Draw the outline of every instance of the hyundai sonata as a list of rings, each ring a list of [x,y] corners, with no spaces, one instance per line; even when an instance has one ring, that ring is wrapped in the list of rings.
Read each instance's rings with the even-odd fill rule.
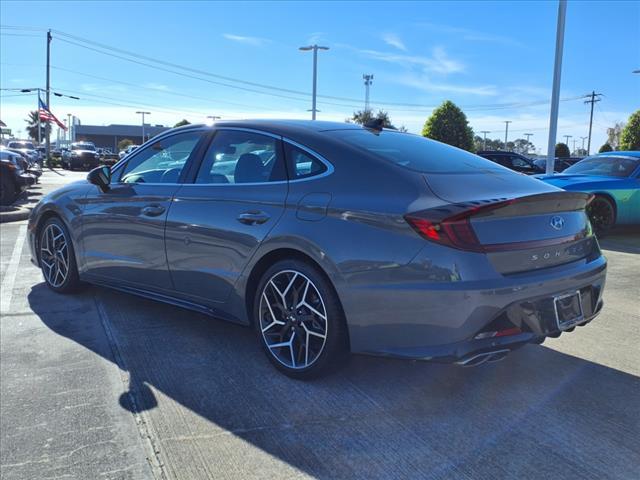
[[[31,215],[29,225],[31,254],[51,289],[64,294],[87,282],[177,305],[252,327],[269,360],[284,373],[297,379],[318,376],[341,364],[350,352],[474,365],[499,359],[524,344],[537,343],[591,321],[601,310],[606,265],[585,213],[590,194],[563,191],[467,152],[422,137],[381,128],[341,123],[267,120],[228,122],[174,129],[152,139],[112,167],[95,168],[85,181],[70,184],[43,198]]]

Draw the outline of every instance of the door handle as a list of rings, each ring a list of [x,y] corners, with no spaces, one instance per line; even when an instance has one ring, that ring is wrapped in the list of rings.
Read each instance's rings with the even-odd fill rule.
[[[250,225],[259,224],[263,224],[269,220],[270,216],[264,212],[247,212],[240,214],[237,218],[238,221],[244,224]]]
[[[164,213],[166,208],[160,205],[147,205],[149,206],[145,206],[142,210],[142,214],[146,216],[153,217],[158,216]]]

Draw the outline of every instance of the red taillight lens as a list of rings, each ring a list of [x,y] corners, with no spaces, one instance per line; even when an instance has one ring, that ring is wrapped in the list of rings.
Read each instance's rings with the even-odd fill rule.
[[[455,248],[474,251],[482,251],[482,247],[476,236],[470,223],[469,217],[473,212],[466,212],[464,217],[458,215],[438,221],[425,218],[423,213],[419,213],[406,215],[405,220],[421,235],[429,240]]]

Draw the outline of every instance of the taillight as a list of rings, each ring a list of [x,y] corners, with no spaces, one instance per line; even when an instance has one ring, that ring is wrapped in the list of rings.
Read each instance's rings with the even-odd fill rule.
[[[471,224],[471,217],[480,213],[502,207],[512,202],[512,200],[507,200],[480,206],[474,206],[456,214],[439,219],[438,217],[443,216],[436,210],[428,210],[405,215],[405,220],[421,235],[427,239],[448,246],[464,250],[481,252],[484,251],[484,247],[479,241],[475,233]]]

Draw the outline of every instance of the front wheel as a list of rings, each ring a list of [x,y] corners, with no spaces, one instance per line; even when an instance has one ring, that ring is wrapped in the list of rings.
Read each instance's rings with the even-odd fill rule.
[[[604,236],[613,226],[615,222],[615,211],[613,205],[609,199],[601,196],[596,196],[592,201],[587,208],[587,213],[593,228],[597,236]]]
[[[259,340],[268,358],[276,368],[288,376],[299,379],[308,379],[321,376],[340,366],[346,359],[348,352],[348,336],[344,316],[337,296],[331,284],[314,266],[298,260],[285,260],[276,263],[264,273],[257,289],[253,309],[254,323]]]
[[[59,218],[51,217],[40,229],[38,248],[39,261],[45,281],[49,288],[59,293],[72,293],[79,287],[80,283],[72,241],[66,227]]]

